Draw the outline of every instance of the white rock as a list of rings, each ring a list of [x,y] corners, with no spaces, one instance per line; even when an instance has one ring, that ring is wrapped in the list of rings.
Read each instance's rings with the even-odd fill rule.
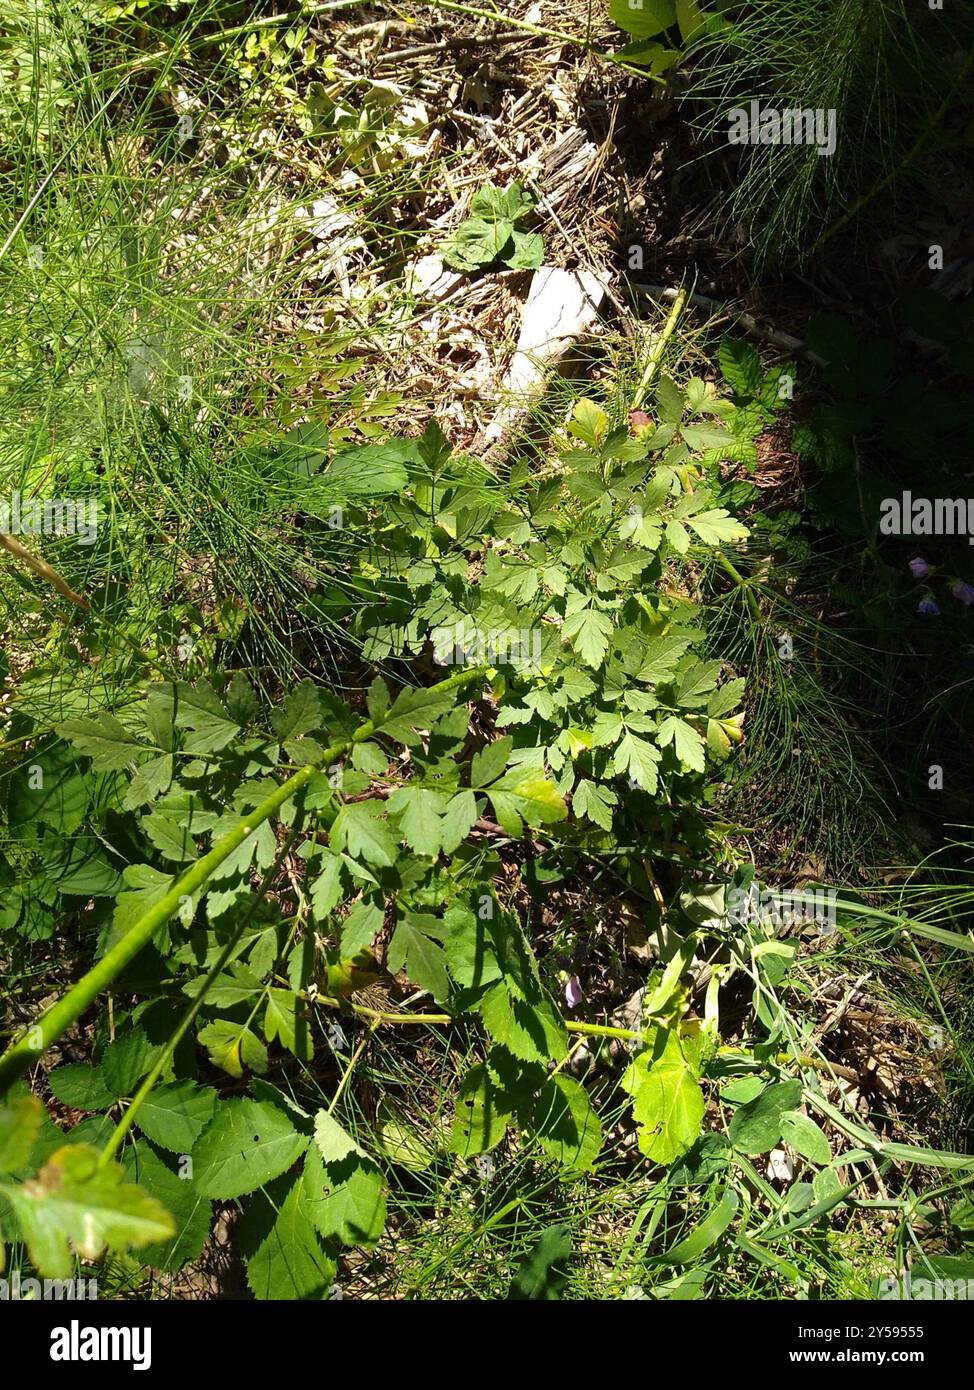
[[[794,1174],[794,1162],[791,1156],[783,1149],[776,1149],[770,1152],[767,1173],[769,1179],[786,1183],[792,1181]]]
[[[516,351],[501,387],[501,393],[509,402],[486,429],[487,441],[497,440],[507,432],[516,417],[527,409],[543,388],[546,371],[591,331],[597,322],[606,293],[605,287],[593,273],[586,271],[567,271],[556,267],[542,266],[535,272],[524,308]]]

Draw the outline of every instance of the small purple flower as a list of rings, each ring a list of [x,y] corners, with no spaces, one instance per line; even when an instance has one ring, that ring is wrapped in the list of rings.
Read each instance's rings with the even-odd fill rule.
[[[939,615],[940,611],[939,606],[933,598],[926,598],[919,603],[917,609],[918,613],[926,615]]]
[[[566,983],[564,991],[566,1003],[569,1008],[574,1008],[581,1002],[584,996],[583,992],[579,979],[577,975],[573,975]]]
[[[930,573],[930,567],[927,561],[922,557],[916,557],[908,562],[908,566],[914,579],[923,579]]]
[[[958,580],[951,588],[951,594],[966,606],[971,606],[974,602],[974,587],[964,581]]]

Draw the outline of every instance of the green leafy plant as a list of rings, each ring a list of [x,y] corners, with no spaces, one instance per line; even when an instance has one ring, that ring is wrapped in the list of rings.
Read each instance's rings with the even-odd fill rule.
[[[476,271],[499,262],[511,269],[537,269],[543,261],[543,240],[539,233],[525,230],[523,225],[530,217],[536,203],[535,197],[515,181],[502,190],[490,182],[474,194],[468,215],[442,248],[443,260],[455,269],[468,272]]]
[[[625,32],[634,37],[619,52],[619,58],[656,76],[674,67],[683,60],[685,49],[675,46],[678,41],[688,48],[705,34],[713,31],[723,23],[721,14],[694,0],[609,0],[608,9],[610,18]]]

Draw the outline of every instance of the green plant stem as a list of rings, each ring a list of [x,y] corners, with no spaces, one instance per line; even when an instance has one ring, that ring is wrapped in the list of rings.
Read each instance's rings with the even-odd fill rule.
[[[249,907],[206,976],[197,995],[170,1036],[149,1072],[140,1085],[103,1148],[99,1162],[104,1165],[111,1160],[135,1119],[140,1108],[154,1087],[182,1038],[188,1030],[204,1002],[207,994],[229,960],[240,938],[254,917],[265,892],[270,886],[296,839],[298,832],[292,831],[274,859],[253,896]]]
[[[760,608],[748,581],[744,578],[733,564],[719,549],[716,553],[717,561],[725,571],[734,581],[744,594],[753,619],[758,622],[761,617]]]
[[[640,409],[655,378],[659,371],[668,341],[672,337],[687,301],[688,293],[685,288],[681,288],[675,298],[666,321],[651,351],[647,365],[633,397],[632,409]]]
[[[384,1012],[348,1000],[355,1013],[376,1023],[405,1024],[436,1026],[447,1025],[456,1021],[451,1014],[411,1014]],[[646,1044],[651,1040],[646,1032],[606,1025],[593,1024],[578,1020],[563,1020],[566,1030],[571,1033]],[[775,1062],[782,1065],[793,1063],[825,1073],[838,1075],[850,1080],[858,1080],[858,1074],[851,1069],[803,1054],[796,1056],[786,1051],[775,1055]],[[727,1046],[717,1049],[720,1056],[739,1056],[743,1059],[754,1061],[753,1055],[744,1049]],[[331,1007],[338,1007],[342,1001],[319,995],[314,1002]]]
[[[34,574],[53,587],[65,598],[89,615],[92,611],[88,601],[73,590],[56,570],[44,560],[35,555],[22,544],[7,533],[0,531],[0,546],[15,558],[25,564]]]
[[[319,757],[284,782],[179,878],[159,902],[147,909],[121,940],[58,1001],[30,1026],[0,1058],[0,1095],[83,1014],[93,1001],[150,942],[157,931],[178,911],[184,898],[193,896],[211,876],[258,827],[301,791],[322,766],[329,766],[377,731],[373,721],[365,722],[347,739],[333,744]],[[438,693],[458,688],[483,678],[484,668],[470,668],[430,687]]]
[[[7,533],[0,531],[0,546],[16,559],[22,562],[37,576],[50,585],[67,600],[79,608],[89,617],[103,624],[141,659],[167,679],[169,673],[154,656],[144,652],[133,639],[104,615],[97,612],[82,595],[75,592],[52,566],[29,550]]]
[[[352,1054],[327,1108],[329,1114],[333,1113],[352,1075],[355,1068],[373,1033],[379,1025],[379,1020],[373,1020],[366,1033],[360,1040]]]

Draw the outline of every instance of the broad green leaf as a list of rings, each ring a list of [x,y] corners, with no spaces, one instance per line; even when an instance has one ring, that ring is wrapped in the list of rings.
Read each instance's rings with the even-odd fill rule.
[[[535,207],[535,198],[527,192],[519,181],[514,181],[503,190],[492,183],[487,183],[474,194],[470,204],[471,215],[487,220],[504,219],[515,223]]]
[[[356,957],[360,952],[369,948],[384,924],[384,907],[364,897],[353,906],[342,924],[341,943],[342,955],[349,959]]]
[[[448,803],[440,826],[441,846],[445,854],[452,854],[466,838],[478,818],[476,798],[471,790],[463,789],[455,794]]]
[[[672,425],[678,424],[682,418],[685,407],[685,394],[667,373],[662,373],[656,389],[656,403],[661,420]],[[664,499],[668,492],[668,487],[655,502],[656,507]]]
[[[209,754],[220,752],[240,734],[239,725],[232,719],[211,685],[205,679],[192,686],[183,682],[176,683],[170,688],[173,707],[173,722],[176,728],[185,731],[181,745],[186,753]]]
[[[60,1066],[48,1074],[48,1084],[54,1096],[63,1103],[75,1109],[86,1111],[106,1110],[114,1104],[119,1093],[107,1084],[101,1067],[86,1063],[72,1063]]]
[[[743,696],[746,685],[746,681],[742,678],[737,678],[726,683],[718,689],[714,690],[709,698],[706,711],[709,718],[717,720],[738,707]]]
[[[399,817],[400,830],[409,845],[416,853],[432,858],[438,856],[441,846],[441,819],[447,803],[441,793],[419,787],[408,786],[397,789],[388,800],[389,812]]]
[[[512,234],[513,250],[504,255],[504,262],[509,268],[518,270],[537,269],[542,265],[544,256],[544,244],[541,234],[534,232],[524,232],[515,229]]]
[[[445,692],[422,688],[403,690],[396,699],[388,713],[384,718],[378,732],[409,745],[416,745],[419,741],[419,731],[428,731],[442,715],[457,705],[457,693],[451,690]]]
[[[954,1228],[962,1232],[966,1238],[974,1233],[974,1201],[968,1196],[961,1196],[952,1206],[949,1212],[949,1221]]]
[[[471,763],[470,779],[473,787],[484,788],[503,774],[513,747],[513,739],[508,735],[491,742],[474,754]]]
[[[273,1105],[245,1098],[219,1102],[214,1118],[203,1132],[193,1151],[194,1170],[198,1189],[204,1196],[225,1200],[253,1191],[287,1170],[306,1149],[309,1141],[308,1137],[297,1132],[287,1117]]]
[[[636,39],[627,44],[618,52],[618,56],[630,64],[647,67],[652,74],[659,74],[676,65],[683,56],[679,49],[665,47],[663,44],[647,39]]]
[[[583,398],[577,401],[573,408],[571,422],[569,426],[569,433],[593,449],[598,449],[609,433],[610,423],[608,415],[598,404],[588,399]]]
[[[719,723],[712,719],[708,719],[706,738],[708,747],[711,752],[718,760],[723,761],[729,757],[731,750],[731,741]]]
[[[106,1085],[113,1093],[116,1098],[131,1096],[156,1059],[161,1045],[152,1043],[144,1029],[137,1025],[124,1033],[106,1048],[101,1058],[100,1071]]]
[[[91,718],[79,719],[68,719],[58,726],[58,734],[91,759],[91,764],[96,772],[113,772],[136,761],[136,755],[146,747],[141,739],[105,709]]]
[[[584,816],[607,831],[612,829],[612,811],[617,802],[616,794],[604,786],[582,779],[572,792],[572,810],[578,816]]]
[[[264,1022],[265,1038],[269,1043],[279,1039],[282,1045],[300,1060],[307,1062],[313,1058],[314,1047],[307,1021],[297,1010],[298,1002],[294,993],[289,990],[270,988],[267,992],[267,1003]]]
[[[490,924],[481,919],[476,912],[462,904],[457,904],[446,913],[444,920],[447,930],[444,945],[449,971],[455,981],[463,988],[478,989],[501,978],[503,972],[495,951]]]
[[[369,444],[349,447],[336,454],[322,478],[330,491],[328,500],[341,500],[349,496],[369,498],[399,493],[408,486],[409,478],[406,463],[418,460],[415,440],[392,440],[377,444]]]
[[[75,835],[69,838],[45,837],[41,850],[44,877],[60,894],[90,897],[114,897],[124,882],[116,865],[109,860],[100,840],[94,835]]]
[[[142,762],[135,774],[124,797],[123,808],[129,811],[136,810],[160,796],[171,787],[174,775],[174,758],[169,752]]]
[[[697,451],[713,449],[722,449],[729,450],[734,444],[734,437],[729,430],[713,425],[688,425],[683,428],[683,438],[687,446],[691,449]],[[694,525],[694,517],[688,517],[690,524]]]
[[[487,789],[497,819],[506,832],[514,838],[519,838],[523,830],[522,820],[531,826],[553,823],[567,818],[567,807],[555,784],[540,773],[516,767]]]
[[[676,11],[675,0],[609,0],[609,14],[613,21],[622,29],[638,38],[652,37],[673,25],[676,21]]]
[[[677,757],[683,766],[701,772],[705,770],[705,758],[701,738],[691,726],[677,716],[670,716],[660,724],[658,735],[660,745],[665,747],[672,743]]]
[[[139,1249],[139,1260],[152,1268],[171,1273],[198,1259],[211,1232],[213,1205],[198,1192],[194,1180],[182,1166],[176,1172],[170,1165],[174,1160],[165,1160],[145,1142],[135,1145],[127,1144],[124,1151],[123,1166],[129,1178],[147,1190],[172,1216],[175,1227],[173,1238],[153,1243]]]
[[[764,1079],[760,1076],[752,1075],[732,1081],[722,1087],[720,1095],[721,1100],[726,1104],[739,1105],[745,1104],[756,1098],[762,1091],[765,1085]]]
[[[45,1109],[39,1100],[32,1096],[21,1096],[13,1099],[0,1108],[0,1174],[16,1172],[28,1163],[35,1140],[39,1133]]]
[[[376,676],[371,683],[367,692],[367,706],[370,719],[376,726],[380,725],[390,706],[391,696],[387,685],[381,676]]]
[[[739,1107],[732,1116],[728,1131],[732,1144],[746,1154],[756,1155],[768,1152],[781,1140],[783,1129],[783,1118],[787,1112],[795,1110],[801,1101],[801,1083],[796,1078],[770,1084],[753,1100]]]
[[[205,1087],[187,1079],[164,1085],[155,1086],[137,1111],[138,1126],[148,1138],[163,1148],[176,1153],[190,1153],[200,1135],[214,1117],[217,1101],[217,1092],[211,1087]]]
[[[77,755],[63,744],[41,750],[33,749],[24,763],[8,776],[7,811],[10,825],[19,827],[44,824],[61,836],[73,836],[81,824],[95,788],[94,778],[79,771]]]
[[[387,960],[389,970],[393,973],[405,969],[411,981],[428,992],[440,1003],[445,1003],[451,994],[444,949],[426,933],[429,926],[437,923],[437,919],[407,911],[398,922],[388,947]],[[442,932],[441,922],[438,930]]]
[[[513,1116],[513,1107],[503,1091],[497,1086],[484,1065],[478,1063],[467,1072],[459,1089],[450,1141],[450,1151],[464,1157],[470,1157],[488,1151],[501,1141]]]
[[[322,857],[322,866],[311,884],[311,901],[316,920],[322,922],[328,917],[342,899],[343,893],[341,873],[342,867],[342,858],[337,854],[327,851]]]
[[[536,1097],[531,1116],[531,1130],[547,1153],[564,1167],[584,1171],[592,1171],[600,1150],[602,1141],[601,1125],[584,1088],[574,1079],[558,1074],[549,1078]]]
[[[657,748],[646,740],[627,732],[616,748],[613,759],[613,771],[619,775],[626,775],[641,788],[651,794],[656,791],[658,780],[657,766],[660,760],[660,754]]]
[[[513,1279],[508,1295],[508,1301],[555,1301],[560,1299],[567,1280],[565,1266],[571,1252],[570,1230],[566,1225],[554,1225],[545,1230]]]
[[[188,827],[173,817],[157,810],[141,818],[141,825],[151,842],[164,858],[182,864],[197,857],[197,847]]]
[[[676,16],[682,38],[687,43],[691,42],[705,26],[704,14],[698,0],[675,0],[676,6]]]
[[[309,679],[305,679],[287,696],[282,707],[274,711],[271,717],[271,726],[280,741],[297,737],[322,727],[323,717],[317,686]]]
[[[466,218],[459,226],[453,235],[444,245],[441,253],[443,261],[454,268],[465,271],[473,270],[494,263],[512,240],[514,229],[513,221],[502,218],[486,218],[474,216]]]
[[[613,629],[611,620],[608,615],[591,608],[586,608],[566,618],[562,628],[562,635],[569,640],[583,662],[593,669],[600,668],[604,661]]]
[[[118,1252],[167,1240],[175,1234],[175,1223],[163,1206],[139,1187],[126,1181],[123,1169],[115,1163],[100,1165],[98,1150],[82,1143],[59,1148],[28,1184],[0,1183],[0,1193],[14,1211],[34,1265],[43,1276],[60,1279],[68,1278],[74,1266],[71,1248],[84,1259],[95,1260],[107,1249]]]
[[[636,678],[640,681],[655,685],[672,677],[680,660],[692,643],[689,637],[669,637],[654,638],[647,644],[641,665]]]
[[[227,686],[224,696],[224,702],[230,718],[240,726],[245,726],[256,718],[260,707],[252,687],[244,674],[238,670],[233,675]]]
[[[246,963],[236,962],[230,967],[230,972],[218,975],[206,992],[206,1001],[208,1006],[221,1009],[228,1009],[252,1001],[264,985],[261,979]],[[191,997],[196,998],[203,987],[204,979],[199,977],[184,985],[184,992]]]
[[[551,1001],[542,996],[529,1002],[507,978],[492,986],[480,1001],[478,1008],[491,1038],[505,1047],[516,1057],[529,1062],[560,1061],[567,1050],[567,1032]]]
[[[674,518],[667,522],[665,529],[666,538],[675,551],[681,556],[687,553],[690,543],[690,538],[682,523]]]
[[[652,508],[647,507],[644,503],[641,507],[634,506],[621,521],[618,534],[622,540],[630,540],[636,545],[653,552],[658,550],[662,536],[661,521]]]
[[[201,1028],[198,1034],[198,1040],[207,1050],[213,1063],[233,1077],[241,1078],[245,1067],[257,1072],[266,1072],[268,1063],[266,1048],[249,1027],[243,1024],[218,1019]]]
[[[672,1183],[678,1186],[702,1185],[727,1168],[731,1158],[732,1151],[724,1135],[719,1133],[708,1133],[697,1139],[672,1169],[669,1176]]]
[[[761,387],[762,373],[761,360],[755,348],[744,340],[723,337],[719,347],[719,358],[722,374],[736,395],[744,397],[754,397]]]
[[[344,805],[333,823],[330,835],[331,846],[334,850],[347,852],[351,857],[361,859],[367,864],[379,867],[391,867],[397,858],[398,848],[387,821],[384,817],[384,807],[382,803],[368,801]]]
[[[258,1193],[250,1200],[238,1228],[239,1245],[246,1267],[248,1285],[257,1300],[323,1300],[333,1282],[337,1267],[335,1260],[324,1251],[310,1218],[309,1207],[302,1178],[298,1178],[288,1183],[285,1179],[273,1184],[267,1192]]]
[[[162,872],[148,865],[128,865],[121,874],[127,890],[118,895],[113,916],[113,927],[118,936],[124,935],[146,911],[166,895],[173,883],[173,876]]]
[[[721,661],[700,662],[695,660],[685,667],[680,674],[677,692],[677,701],[681,706],[693,708],[706,703],[709,693],[713,690],[722,665]]]
[[[313,1225],[322,1236],[336,1239],[347,1245],[366,1245],[374,1243],[382,1233],[386,1215],[386,1191],[382,1173],[372,1160],[356,1151],[338,1159],[324,1160],[318,1149],[312,1148],[306,1157],[302,1179],[305,1208]]]
[[[806,1159],[822,1167],[832,1162],[832,1154],[828,1140],[819,1125],[808,1117],[796,1111],[787,1111],[781,1118],[781,1138]]]
[[[323,1161],[329,1164],[340,1163],[352,1155],[368,1160],[368,1155],[328,1110],[322,1108],[316,1112],[314,1130],[315,1143]]]
[[[638,1053],[622,1078],[622,1085],[633,1097],[633,1114],[639,1128],[638,1144],[642,1153],[656,1163],[669,1164],[686,1152],[698,1137],[705,1110],[705,1101],[697,1076],[696,1066],[685,1052],[677,1035],[671,1032],[666,1035],[662,1054],[657,1047]]]
[[[687,523],[697,534],[704,543],[714,546],[738,542],[748,538],[748,529],[733,518],[723,509],[714,509],[686,518]]]

